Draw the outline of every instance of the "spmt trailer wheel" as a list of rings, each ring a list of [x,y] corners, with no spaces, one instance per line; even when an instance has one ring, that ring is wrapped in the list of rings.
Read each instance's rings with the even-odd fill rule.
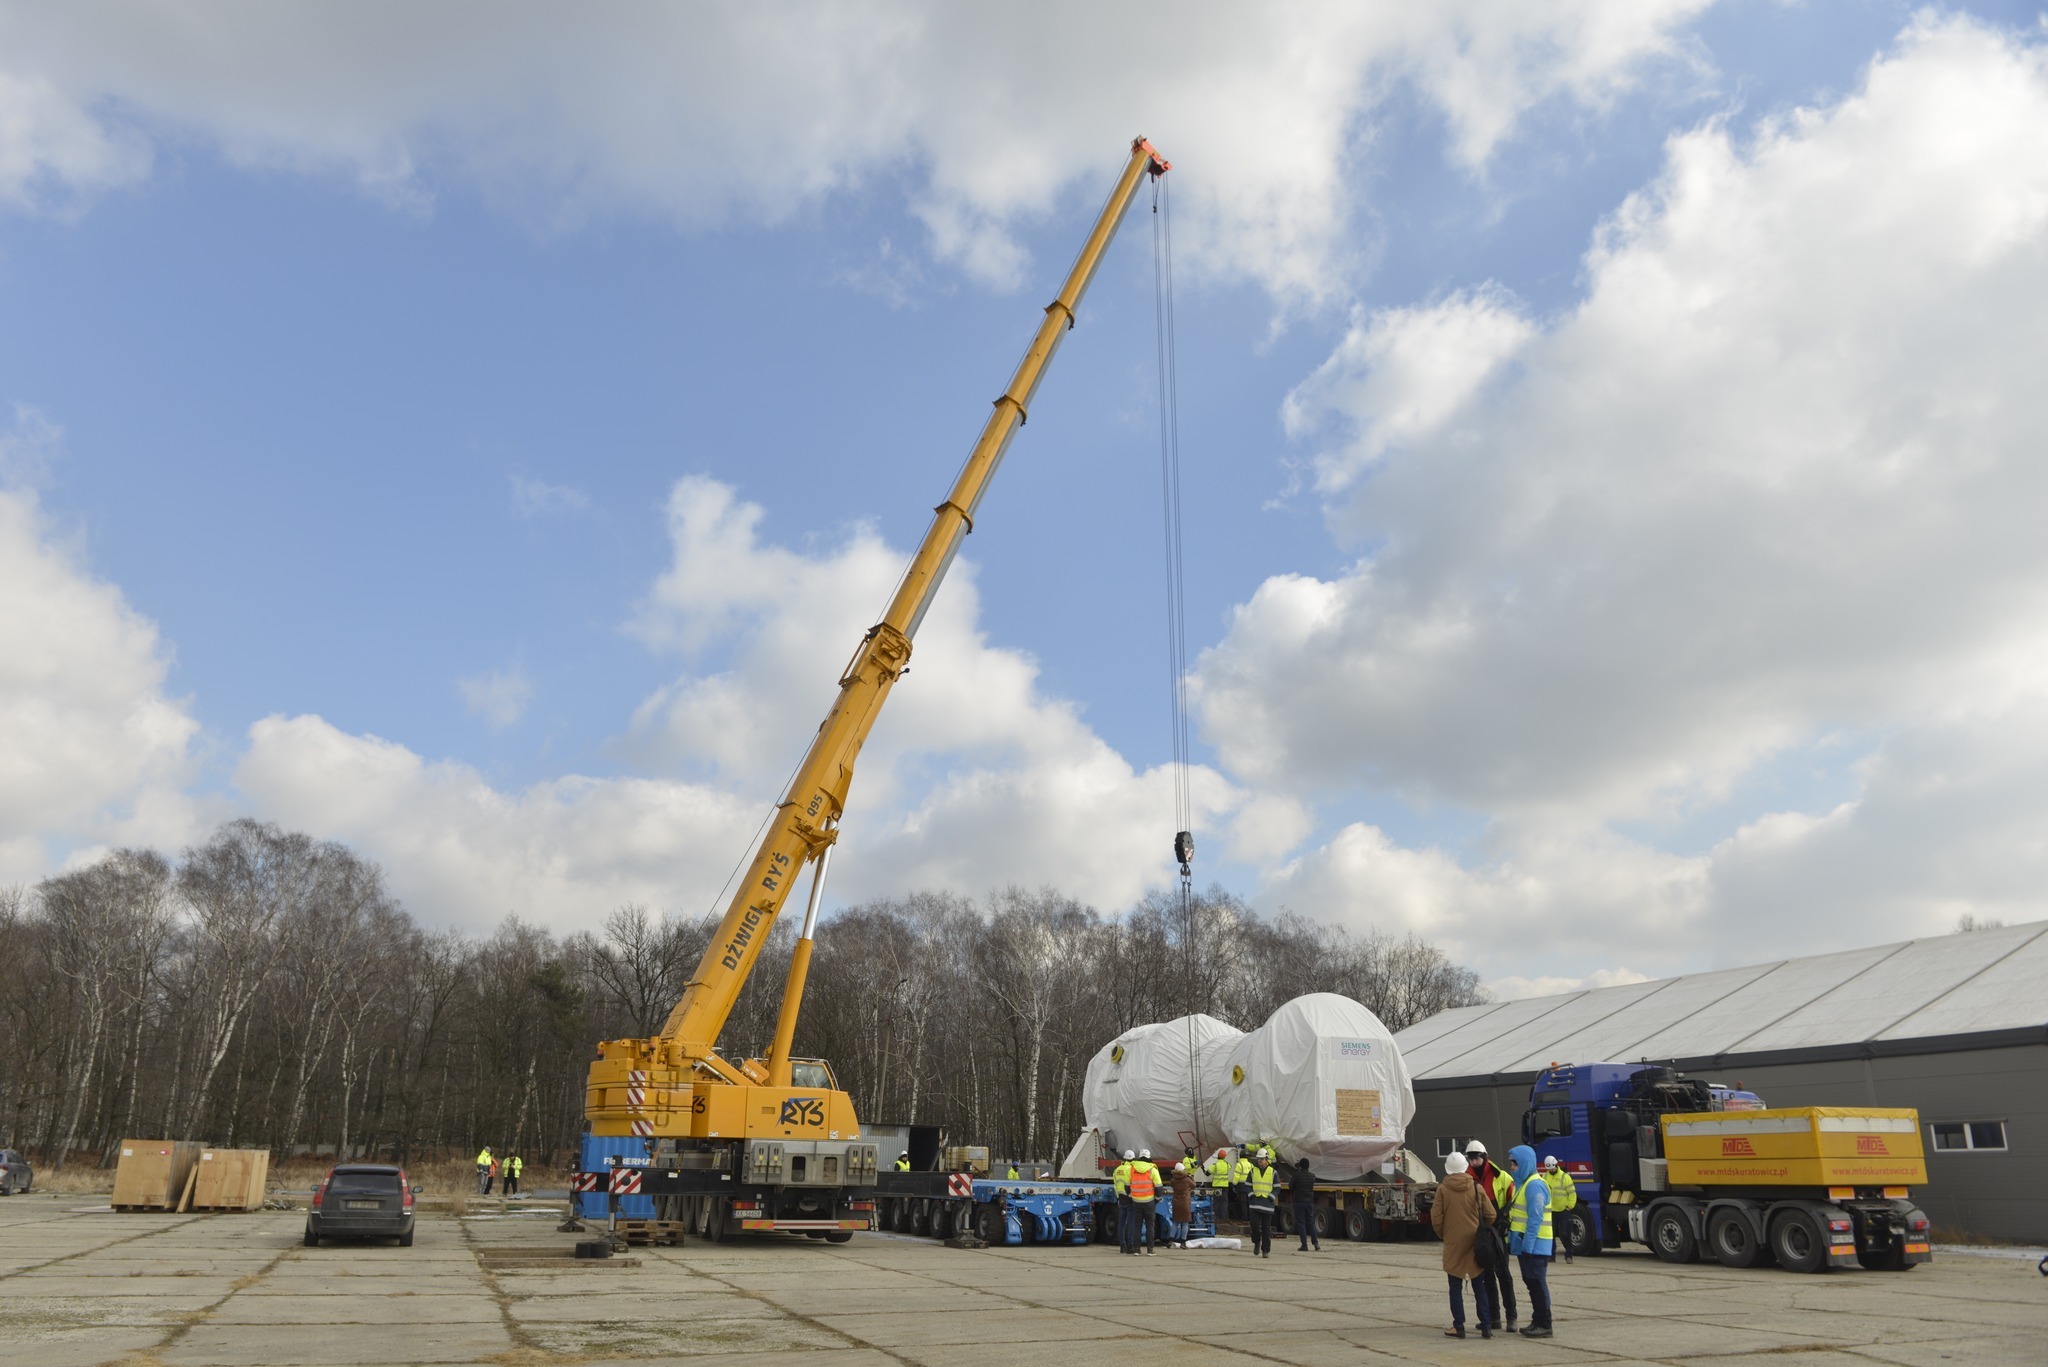
[[[1314,1239],[1319,1242],[1324,1239],[1334,1237],[1334,1230],[1342,1214],[1334,1211],[1330,1205],[1318,1203],[1312,1209],[1312,1226]]]
[[[1350,1205],[1344,1211],[1344,1224],[1346,1237],[1353,1242],[1363,1242],[1375,1240],[1377,1233],[1377,1220],[1361,1205]]]
[[[1005,1229],[1004,1213],[996,1203],[987,1203],[976,1207],[972,1222],[975,1234],[984,1242],[991,1245],[998,1245],[1004,1241]]]
[[[1780,1213],[1770,1227],[1771,1247],[1778,1263],[1788,1270],[1803,1273],[1814,1273],[1826,1270],[1828,1263],[1828,1243],[1824,1232],[1810,1214],[1796,1210],[1788,1210]]]
[[[1698,1261],[1697,1242],[1686,1214],[1676,1206],[1666,1205],[1653,1210],[1648,1221],[1648,1242],[1656,1256],[1669,1263],[1684,1264]]]
[[[1709,1216],[1706,1233],[1708,1245],[1716,1259],[1723,1265],[1732,1268],[1747,1268],[1755,1266],[1762,1260],[1765,1248],[1742,1211],[1726,1207],[1716,1210]]]
[[[934,1224],[932,1201],[920,1200],[913,1205],[910,1233],[918,1237],[928,1237],[932,1235]]]

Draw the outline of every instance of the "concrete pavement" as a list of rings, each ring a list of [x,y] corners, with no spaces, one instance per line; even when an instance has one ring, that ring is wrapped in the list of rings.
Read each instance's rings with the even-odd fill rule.
[[[421,1217],[415,1246],[301,1246],[302,1213],[164,1217],[84,1212],[85,1199],[30,1196],[0,1201],[0,1363],[63,1367],[119,1362],[135,1367],[319,1367],[323,1364],[688,1362],[773,1367],[864,1367],[868,1364],[1072,1366],[1079,1357],[1125,1365],[1432,1363],[1710,1363],[1759,1357],[1780,1364],[2009,1364],[2048,1361],[2048,1280],[2020,1259],[1950,1255],[1907,1274],[1839,1273],[1823,1276],[1664,1265],[1642,1253],[1612,1254],[1555,1270],[1558,1334],[1552,1341],[1444,1339],[1447,1310],[1435,1245],[1335,1244],[1319,1255],[1279,1246],[1270,1260],[1203,1250],[1127,1259],[1108,1247],[956,1251],[925,1240],[866,1234],[841,1247],[797,1240],[633,1250],[637,1264],[519,1265],[571,1243],[547,1216]]]

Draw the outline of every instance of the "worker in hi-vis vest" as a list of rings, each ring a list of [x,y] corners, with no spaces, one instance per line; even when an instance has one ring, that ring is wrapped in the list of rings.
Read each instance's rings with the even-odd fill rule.
[[[1254,1256],[1270,1257],[1271,1231],[1277,1204],[1275,1185],[1279,1175],[1262,1150],[1258,1154],[1249,1176],[1246,1201]]]
[[[1129,1184],[1130,1173],[1137,1156],[1135,1151],[1126,1149],[1122,1160],[1112,1171],[1112,1183],[1117,1203],[1116,1226],[1120,1249],[1129,1252],[1130,1203]]]
[[[1131,1216],[1129,1241],[1123,1252],[1135,1254],[1141,1252],[1150,1255],[1156,1253],[1156,1203],[1161,1183],[1161,1172],[1152,1161],[1149,1149],[1143,1149],[1130,1165],[1126,1183],[1130,1201]]]
[[[489,1184],[494,1162],[492,1153],[487,1145],[477,1155],[476,1162],[478,1189],[480,1194],[489,1194]]]
[[[1233,1183],[1234,1165],[1223,1148],[1219,1148],[1201,1170],[1206,1177],[1211,1192],[1212,1204],[1212,1219],[1218,1222],[1230,1216],[1230,1203],[1229,1198]]]
[[[895,1162],[895,1166],[896,1170],[906,1172],[911,1170],[911,1162],[907,1153],[898,1156]]]
[[[523,1158],[515,1154],[504,1159],[501,1168],[504,1177],[503,1192],[508,1197],[519,1193],[520,1184],[523,1173]]]
[[[1541,1159],[1541,1175],[1551,1194],[1551,1209],[1556,1212],[1572,1211],[1578,1203],[1576,1183],[1571,1174],[1563,1171],[1556,1155],[1552,1154]],[[1553,1260],[1561,1250],[1567,1262],[1574,1261],[1570,1243],[1562,1237],[1553,1239]]]

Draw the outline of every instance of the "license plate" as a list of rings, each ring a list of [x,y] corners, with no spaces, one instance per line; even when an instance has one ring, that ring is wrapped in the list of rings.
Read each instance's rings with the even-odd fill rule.
[[[374,1210],[381,1209],[381,1202],[376,1200],[349,1200],[345,1202],[346,1208],[352,1210]]]

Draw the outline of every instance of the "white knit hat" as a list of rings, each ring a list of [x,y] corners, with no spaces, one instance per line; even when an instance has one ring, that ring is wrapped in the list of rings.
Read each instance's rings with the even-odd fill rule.
[[[1464,1155],[1457,1153],[1452,1153],[1445,1158],[1445,1168],[1447,1175],[1457,1174],[1466,1172],[1470,1166]]]

